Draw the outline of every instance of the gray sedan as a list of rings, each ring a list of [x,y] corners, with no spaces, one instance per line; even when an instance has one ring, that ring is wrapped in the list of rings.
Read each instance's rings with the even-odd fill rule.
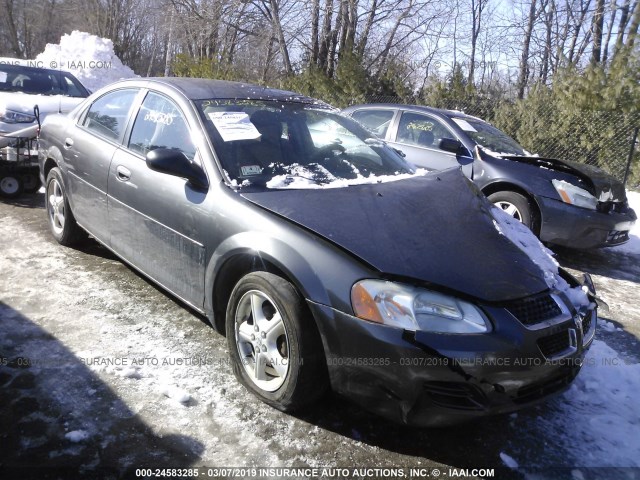
[[[629,232],[637,217],[628,204],[624,186],[617,180],[598,168],[588,165],[531,155],[513,139],[489,123],[461,112],[420,106],[388,104],[353,105],[342,112],[357,120],[376,135],[404,153],[406,159],[417,166],[433,170],[440,170],[453,167],[460,168],[467,177],[473,180],[494,204],[529,227],[543,241],[568,247],[585,249],[622,244],[629,240]]]
[[[49,224],[54,238],[62,245],[76,245],[89,235],[186,304],[206,315],[214,327],[227,336],[231,363],[239,381],[266,403],[286,411],[309,405],[330,387],[369,409],[400,422],[418,425],[443,424],[522,408],[567,388],[580,370],[581,361],[594,336],[597,314],[593,285],[586,276],[582,283],[558,267],[530,231],[493,207],[457,169],[431,174],[416,170],[397,153],[354,122],[323,103],[289,92],[214,80],[165,78],[121,81],[95,93],[67,116],[49,116],[41,129],[39,160]]]

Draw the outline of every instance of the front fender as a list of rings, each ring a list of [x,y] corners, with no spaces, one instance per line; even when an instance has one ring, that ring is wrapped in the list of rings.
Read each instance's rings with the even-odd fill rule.
[[[273,265],[283,273],[294,285],[305,299],[349,313],[351,312],[350,291],[353,283],[362,278],[374,276],[363,264],[330,243],[292,225],[293,229],[286,228],[283,234],[288,241],[283,240],[281,235],[266,233],[262,231],[241,232],[231,236],[222,242],[213,253],[206,270],[205,277],[206,294],[205,307],[206,312],[214,312],[213,294],[217,277],[226,263],[235,257],[243,255],[250,255],[263,261],[265,265]]]
[[[569,173],[554,170],[537,165],[515,161],[508,158],[497,158],[482,152],[481,156],[476,156],[476,165],[474,169],[474,181],[482,191],[490,190],[491,186],[500,183],[509,183],[528,193],[532,197],[544,197],[555,200],[562,200],[550,181],[555,179],[562,180],[575,184],[578,179]]]

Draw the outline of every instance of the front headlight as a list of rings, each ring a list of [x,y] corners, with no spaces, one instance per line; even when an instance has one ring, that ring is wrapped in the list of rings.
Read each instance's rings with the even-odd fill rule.
[[[479,308],[472,304],[461,300],[455,297],[423,289],[381,280],[363,280],[356,283],[352,288],[351,295],[352,305],[356,316],[361,319],[414,331],[418,330],[442,333],[483,333],[490,331],[490,324],[488,320]]]
[[[35,116],[13,111],[5,109],[0,109],[0,121],[10,124],[21,123],[31,123],[35,121]]]
[[[562,200],[566,203],[580,207],[596,210],[598,200],[587,191],[581,188],[562,180],[553,179],[552,183]]]

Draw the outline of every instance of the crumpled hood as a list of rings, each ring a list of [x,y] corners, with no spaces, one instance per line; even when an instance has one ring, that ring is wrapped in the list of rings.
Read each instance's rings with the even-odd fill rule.
[[[34,113],[34,106],[38,105],[41,115],[60,112],[67,113],[85,99],[83,98],[70,97],[62,95],[42,95],[28,94],[17,92],[0,92],[0,106],[10,110],[31,115]]]
[[[616,179],[599,168],[586,164],[579,163],[571,161],[534,157],[512,156],[503,156],[501,157],[510,160],[542,166],[550,169],[572,174],[581,179],[591,188],[594,195],[600,202],[624,202],[626,199],[626,192],[623,184]]]
[[[241,194],[249,201],[305,227],[351,253],[384,274],[411,279],[433,284],[489,302],[507,301],[538,293],[547,289],[542,270],[520,249],[497,230],[491,213],[491,205],[476,187],[457,168],[413,178],[385,183],[360,185],[334,189],[278,190]]]

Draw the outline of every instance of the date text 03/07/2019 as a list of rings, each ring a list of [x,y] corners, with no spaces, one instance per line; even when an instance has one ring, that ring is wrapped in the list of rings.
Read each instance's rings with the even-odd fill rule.
[[[235,467],[200,467],[198,468],[174,469],[154,469],[144,468],[135,470],[136,477],[143,478],[181,477],[226,479],[231,478],[256,479],[267,478],[322,478],[345,479],[412,478],[492,478],[496,474],[493,468],[475,468],[474,469],[425,467],[415,468],[403,467],[393,468],[371,467],[339,468],[333,467],[329,468],[309,467],[298,468],[290,467],[253,467],[249,468]]]

